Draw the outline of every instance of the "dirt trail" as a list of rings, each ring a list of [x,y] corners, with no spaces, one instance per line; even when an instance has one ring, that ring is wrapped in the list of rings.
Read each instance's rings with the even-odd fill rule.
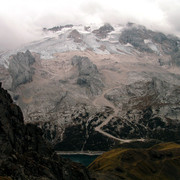
[[[117,116],[119,111],[119,109],[118,108],[114,106],[114,104],[109,101],[104,97],[105,95],[106,94],[116,88],[120,88],[121,87],[119,84],[119,86],[108,89],[103,92],[100,96],[95,99],[94,98],[93,105],[96,106],[101,106],[99,107],[106,106],[111,107],[113,109],[113,113],[103,122],[99,125],[100,126],[95,127],[95,131],[97,131],[105,136],[106,136],[113,139],[121,142],[122,143],[127,143],[135,141],[144,141],[144,139],[124,139],[118,138],[108,133],[103,131],[102,129],[105,125],[109,123],[112,118]],[[122,75],[123,80],[122,78],[123,84],[125,81],[126,76],[127,78],[127,73],[125,72],[123,72],[123,77]]]
[[[108,124],[110,120],[114,117],[116,117],[119,111],[120,110],[116,107],[103,96],[109,91],[113,89],[108,89],[110,90],[104,91],[104,92],[101,96],[97,97],[93,102],[94,106],[98,106],[102,105],[107,106],[112,108],[114,112],[103,122],[99,125],[100,126],[95,127],[95,131],[97,131],[105,136],[106,136],[113,139],[121,142],[122,143],[127,143],[135,141],[144,141],[144,139],[124,139],[118,138],[108,133],[103,131],[102,128],[103,127],[107,124]]]
[[[112,108],[114,112],[108,117],[105,121],[95,128],[95,130],[99,132],[104,135],[117,140],[121,140],[120,139],[113,136],[103,131],[102,130],[101,128],[107,124],[108,124],[111,119],[116,116],[117,116],[119,109],[116,107],[115,107],[113,103],[109,101],[105,98],[105,94],[106,94],[116,88],[119,88],[120,86],[119,84],[118,86],[105,90],[104,90],[102,94],[93,101],[93,105],[96,106],[107,106]],[[127,77],[127,73],[125,70],[121,75],[119,81],[122,83],[124,83]]]
[[[110,115],[105,121],[95,128],[95,130],[104,135],[113,139],[123,142],[129,142],[133,140],[126,140],[118,138],[108,133],[103,131],[101,128],[107,124],[108,124],[111,119],[116,116],[117,116],[119,109],[116,107],[104,97],[104,95],[113,89],[115,88],[110,88],[112,89],[109,89],[103,92],[103,94],[95,99],[93,102],[93,105],[96,106],[103,106],[101,105],[111,107],[113,110],[114,111],[113,114]]]

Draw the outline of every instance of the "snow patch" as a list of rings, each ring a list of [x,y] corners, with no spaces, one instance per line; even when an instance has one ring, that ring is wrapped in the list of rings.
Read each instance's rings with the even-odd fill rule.
[[[152,41],[153,40],[148,39],[144,39],[144,43],[147,44],[150,49],[159,54],[160,53],[157,47]]]

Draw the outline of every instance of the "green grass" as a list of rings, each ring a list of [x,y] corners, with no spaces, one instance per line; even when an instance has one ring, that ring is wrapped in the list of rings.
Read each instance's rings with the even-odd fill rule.
[[[122,148],[114,149],[108,152],[107,152],[100,156],[93,162],[88,167],[90,171],[106,174],[110,174],[128,179],[151,180],[173,180],[180,179],[180,145],[173,143],[162,143],[146,149],[128,149]]]

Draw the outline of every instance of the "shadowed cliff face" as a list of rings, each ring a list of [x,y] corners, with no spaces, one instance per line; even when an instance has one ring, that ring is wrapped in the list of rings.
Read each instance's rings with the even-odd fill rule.
[[[22,113],[19,107],[14,104],[9,94],[5,90],[1,88],[1,82],[0,84],[0,175],[1,175],[0,179],[7,176],[11,179],[52,179],[56,180],[67,179],[89,179],[88,175],[85,168],[79,164],[73,163],[67,160],[63,159],[54,153],[50,145],[48,145],[42,137],[42,130],[34,125],[30,124],[25,125],[24,122]]]
[[[161,47],[162,52],[164,52],[166,54],[170,54],[174,53],[178,51],[178,43],[179,39],[178,38],[174,38],[170,36],[166,36],[166,35],[160,32],[155,32],[147,29],[143,26],[139,26],[133,25],[124,30],[120,36],[119,41],[123,43],[129,43],[133,45],[137,50],[152,53],[157,50],[154,50],[159,47],[159,50]],[[154,47],[152,46],[154,43]],[[149,40],[151,41],[146,41]]]
[[[90,91],[88,92],[92,95],[97,95],[101,93],[104,86],[98,70],[96,65],[92,63],[88,57],[74,56],[72,59],[72,65],[78,68],[78,74],[77,84],[82,87],[87,87],[85,88]]]
[[[179,57],[180,52],[179,47],[180,40],[176,37],[171,35],[166,35],[160,32],[155,32],[147,29],[143,26],[137,26],[132,24],[132,26],[130,26],[124,30],[121,34],[119,38],[119,42],[123,43],[121,44],[126,44],[128,43],[132,45],[133,45],[134,48],[141,52],[154,53],[156,53],[160,55],[163,54],[170,55],[170,57],[168,61],[162,60],[160,57],[159,60],[160,65],[166,65],[171,66],[169,65],[180,66]]]
[[[173,143],[166,143],[162,144],[158,144],[148,149],[128,149],[124,148],[114,149],[110,151],[105,153],[97,158],[88,168],[94,173],[94,177],[98,180],[107,180],[111,179],[112,180],[120,179],[135,180],[135,179],[140,180],[145,180],[143,179],[152,180],[150,179],[157,180],[175,180],[180,178],[180,145]]]

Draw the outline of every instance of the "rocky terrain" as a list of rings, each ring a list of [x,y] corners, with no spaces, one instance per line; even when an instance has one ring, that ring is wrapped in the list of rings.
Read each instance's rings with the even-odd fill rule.
[[[82,179],[90,179],[89,175],[86,169],[82,165],[74,163],[62,158],[55,153],[52,148],[42,137],[42,130],[36,126],[32,124],[24,124],[23,115],[19,107],[14,104],[9,94],[5,90],[1,88],[1,82],[0,84],[0,179],[12,180],[35,180],[39,179],[54,180],[61,180],[75,179],[73,180]]]
[[[101,94],[102,90],[104,86],[99,72],[96,65],[92,63],[89,59],[90,58],[78,56],[74,56],[72,59],[72,65],[75,67],[77,67],[79,75],[78,74],[77,84],[81,86],[82,87],[86,87],[86,90],[93,95],[96,95]],[[85,93],[88,94],[88,92]]]
[[[78,151],[89,150],[107,150],[114,146],[122,145],[127,143],[132,144],[137,142],[141,143],[174,141],[179,143],[180,137],[179,133],[180,127],[180,93],[179,48],[180,42],[179,38],[171,35],[166,35],[160,32],[156,32],[135,24],[130,23],[125,26],[106,24],[100,27],[92,26],[61,26],[42,31],[46,34],[46,37],[38,41],[30,43],[23,47],[17,50],[2,53],[0,59],[1,66],[0,77],[3,86],[9,91],[13,98],[23,111],[26,123],[30,122],[37,125],[43,129],[43,136],[54,146],[56,150]]]
[[[102,39],[107,37],[109,35],[107,34],[111,32],[115,30],[114,29],[110,24],[106,23],[103,27],[102,25],[99,29],[93,31],[93,32],[97,37],[102,38]]]
[[[14,56],[10,57],[9,64],[9,72],[11,76],[12,80],[12,89],[14,89],[18,86],[22,84],[24,84],[28,82],[32,81],[32,77],[34,73],[33,68],[31,67],[34,62],[35,62],[35,58],[34,58],[29,50],[28,49],[25,53],[19,52],[18,51],[17,55],[12,55]]]
[[[7,91],[2,88],[0,82],[0,158],[0,179],[5,180],[49,180],[67,180],[71,179],[76,180],[88,180],[92,179],[96,180],[105,179],[103,180],[116,179],[158,179],[156,180],[165,179],[179,179],[180,175],[180,145],[173,143],[166,143],[157,145],[147,149],[138,148],[118,148],[105,153],[97,158],[87,169],[80,164],[69,161],[71,160],[64,159],[59,156],[53,151],[52,146],[45,141],[42,137],[43,133],[42,130],[33,124],[24,124],[23,115],[20,108],[14,103]],[[76,132],[78,126],[74,126],[73,132]],[[109,108],[104,111],[109,113]],[[65,146],[69,143],[68,141]],[[78,143],[76,147],[77,149]]]
[[[108,179],[115,180],[119,180],[123,179],[130,180],[136,180],[134,179],[142,180],[146,179],[147,180],[176,180],[180,178],[180,145],[173,143],[165,143],[163,144],[159,144],[147,149],[130,149],[124,148],[114,149],[110,151],[105,153],[97,158],[93,163],[89,165],[89,170],[91,170],[94,175],[93,176],[98,180],[110,180]]]

